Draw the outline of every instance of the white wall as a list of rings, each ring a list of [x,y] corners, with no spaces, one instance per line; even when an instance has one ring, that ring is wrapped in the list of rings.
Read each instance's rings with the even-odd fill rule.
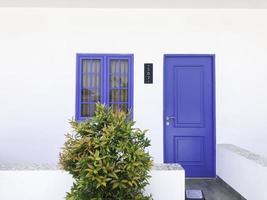
[[[153,198],[153,200],[161,200],[166,199],[171,200],[175,200],[179,199],[180,200],[184,200],[185,198],[185,174],[184,170],[152,170],[150,173],[149,185],[147,185],[145,189],[145,193],[149,195],[151,194]]]
[[[42,200],[63,200],[66,195],[66,192],[70,191],[73,181],[72,177],[67,173],[63,171],[57,170],[45,170],[27,171],[21,170],[23,171],[0,171],[0,198],[4,200],[37,200],[35,199]]]
[[[267,53],[267,10],[135,10],[105,9],[101,10],[93,9],[2,9],[0,11],[0,140],[0,163],[5,164],[19,163],[23,164],[36,163],[46,163],[55,164],[58,160],[58,153],[64,139],[64,134],[69,130],[68,119],[74,116],[75,90],[75,53],[134,53],[135,58],[134,67],[135,71],[134,100],[134,118],[138,121],[137,125],[141,128],[150,129],[149,136],[152,140],[152,146],[150,150],[156,162],[162,162],[163,154],[163,125],[162,121],[163,101],[163,53],[216,53],[217,109],[217,142],[232,143],[249,149],[257,153],[267,156],[267,150],[265,146],[267,139],[267,61],[266,57]],[[154,63],[154,85],[143,85],[143,65],[146,61]]]
[[[266,186],[267,180],[267,159],[261,158],[251,153],[239,148],[232,145],[223,144],[217,146],[217,175],[233,188],[241,195],[248,200],[266,200],[267,198]]]
[[[19,171],[0,171],[0,199],[3,200],[48,200],[62,200],[66,196],[66,192],[70,191],[71,186],[73,181],[70,175],[64,171],[56,170],[38,170],[34,171],[23,170]],[[151,177],[149,180],[149,185],[145,189],[145,193],[149,195],[152,194],[154,200],[160,200],[164,199],[173,200],[184,200],[185,182],[185,175],[184,170],[152,170],[150,173]]]

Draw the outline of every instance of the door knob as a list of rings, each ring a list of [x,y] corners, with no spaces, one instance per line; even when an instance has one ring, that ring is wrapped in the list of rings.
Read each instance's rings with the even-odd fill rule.
[[[166,126],[169,126],[170,124],[170,120],[173,119],[174,121],[175,117],[173,116],[166,116]]]

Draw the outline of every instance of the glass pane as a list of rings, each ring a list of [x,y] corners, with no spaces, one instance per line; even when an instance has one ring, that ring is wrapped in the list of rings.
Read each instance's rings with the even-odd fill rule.
[[[80,93],[81,91],[81,116],[84,117],[92,117],[94,113],[96,107],[95,102],[100,102],[101,98],[101,59],[83,59],[82,62],[82,69],[81,81],[80,83],[82,87]]]
[[[95,96],[95,102],[100,102],[101,100],[100,94],[100,90],[96,90],[96,96],[95,94],[96,98]]]
[[[128,104],[121,104],[120,107],[120,109],[126,113],[128,113]]]
[[[126,89],[122,89],[124,90],[120,90],[120,102],[128,102],[128,90]]]
[[[90,87],[90,76],[88,75],[83,75],[82,82],[82,87],[85,88],[86,88]]]
[[[81,107],[81,112],[82,110],[81,115],[83,117],[89,117],[89,104],[82,104]]]
[[[120,78],[118,73],[120,72],[120,67],[119,69],[120,65],[119,66],[120,62],[119,60],[111,60],[110,63],[110,87],[113,88],[118,88],[120,83]]]
[[[92,81],[91,86],[92,88],[96,87],[96,75],[94,74],[91,75]]]
[[[119,84],[119,77],[114,76],[116,75],[111,75],[110,80],[110,84],[111,88],[118,88]]]
[[[89,111],[91,111],[90,115],[91,117],[94,116],[96,108],[96,105],[95,104],[91,104],[91,110]]]
[[[92,90],[91,95],[91,102],[96,102],[100,101],[100,96],[98,91],[94,90]]]
[[[127,88],[128,86],[128,60],[121,60],[121,76],[120,87],[122,87]]]
[[[100,60],[96,59],[93,59],[92,62],[92,72],[95,73],[100,72]]]
[[[96,74],[96,79],[95,80],[96,84],[95,86],[100,92],[101,85],[100,84],[100,80],[101,76],[99,73],[97,76]]]
[[[89,90],[87,89],[82,89],[82,102],[88,102],[89,100]]]
[[[111,104],[111,106],[113,110],[114,111],[118,111],[119,107],[118,104]]]
[[[110,63],[110,74],[112,74],[116,72],[116,68],[118,67],[116,67],[118,63],[118,60],[111,60]]]
[[[100,59],[98,63],[97,61],[97,73],[101,73],[101,64]]]
[[[122,75],[126,75],[128,72],[128,60],[120,60],[120,64],[121,72]]]
[[[83,59],[82,62],[82,72],[85,73],[89,73],[90,71],[90,60],[88,59]]]
[[[120,87],[127,88],[128,86],[128,77],[126,76],[122,76],[121,78]]]
[[[128,72],[129,64],[128,60],[124,59],[120,60],[111,60],[110,63],[110,93],[109,97],[110,102],[114,102],[111,105],[111,107],[116,110],[120,109],[126,112],[128,112],[128,103],[127,105],[128,99]],[[126,102],[123,104],[119,104],[123,102]],[[118,89],[113,89],[116,88]]]
[[[95,89],[93,94],[92,99],[93,102],[97,102],[100,101],[101,84],[100,79],[101,81],[101,67],[100,69],[101,64],[100,60],[93,60],[92,68],[92,72],[93,70],[94,74],[92,74],[92,88],[94,88]]]
[[[120,71],[121,77],[124,73],[125,69],[124,65],[124,63],[125,65],[124,60],[120,60]]]
[[[82,77],[82,87],[86,88],[91,87],[100,88],[101,76],[101,60],[97,59],[91,59],[93,60],[88,59],[87,60],[83,60],[83,73],[84,73]],[[91,64],[91,68],[90,70],[90,66]]]
[[[118,102],[119,100],[119,91],[117,90],[111,90],[110,93],[110,102]]]

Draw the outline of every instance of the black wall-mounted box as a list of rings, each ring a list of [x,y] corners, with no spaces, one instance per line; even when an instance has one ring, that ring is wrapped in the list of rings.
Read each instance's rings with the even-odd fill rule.
[[[144,66],[144,83],[147,84],[152,84],[153,82],[153,64],[151,63],[145,63]]]

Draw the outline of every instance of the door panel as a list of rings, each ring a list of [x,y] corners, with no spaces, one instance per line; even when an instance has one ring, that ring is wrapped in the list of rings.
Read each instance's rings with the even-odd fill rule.
[[[166,55],[164,59],[164,161],[167,163],[180,163],[185,169],[187,177],[215,177],[215,146],[214,91],[214,56],[208,55]]]
[[[175,127],[202,127],[204,118],[203,113],[203,67],[199,67],[197,66],[193,67],[189,66],[188,67],[182,66],[174,66],[174,96],[175,100],[174,101],[174,107],[175,119]]]

